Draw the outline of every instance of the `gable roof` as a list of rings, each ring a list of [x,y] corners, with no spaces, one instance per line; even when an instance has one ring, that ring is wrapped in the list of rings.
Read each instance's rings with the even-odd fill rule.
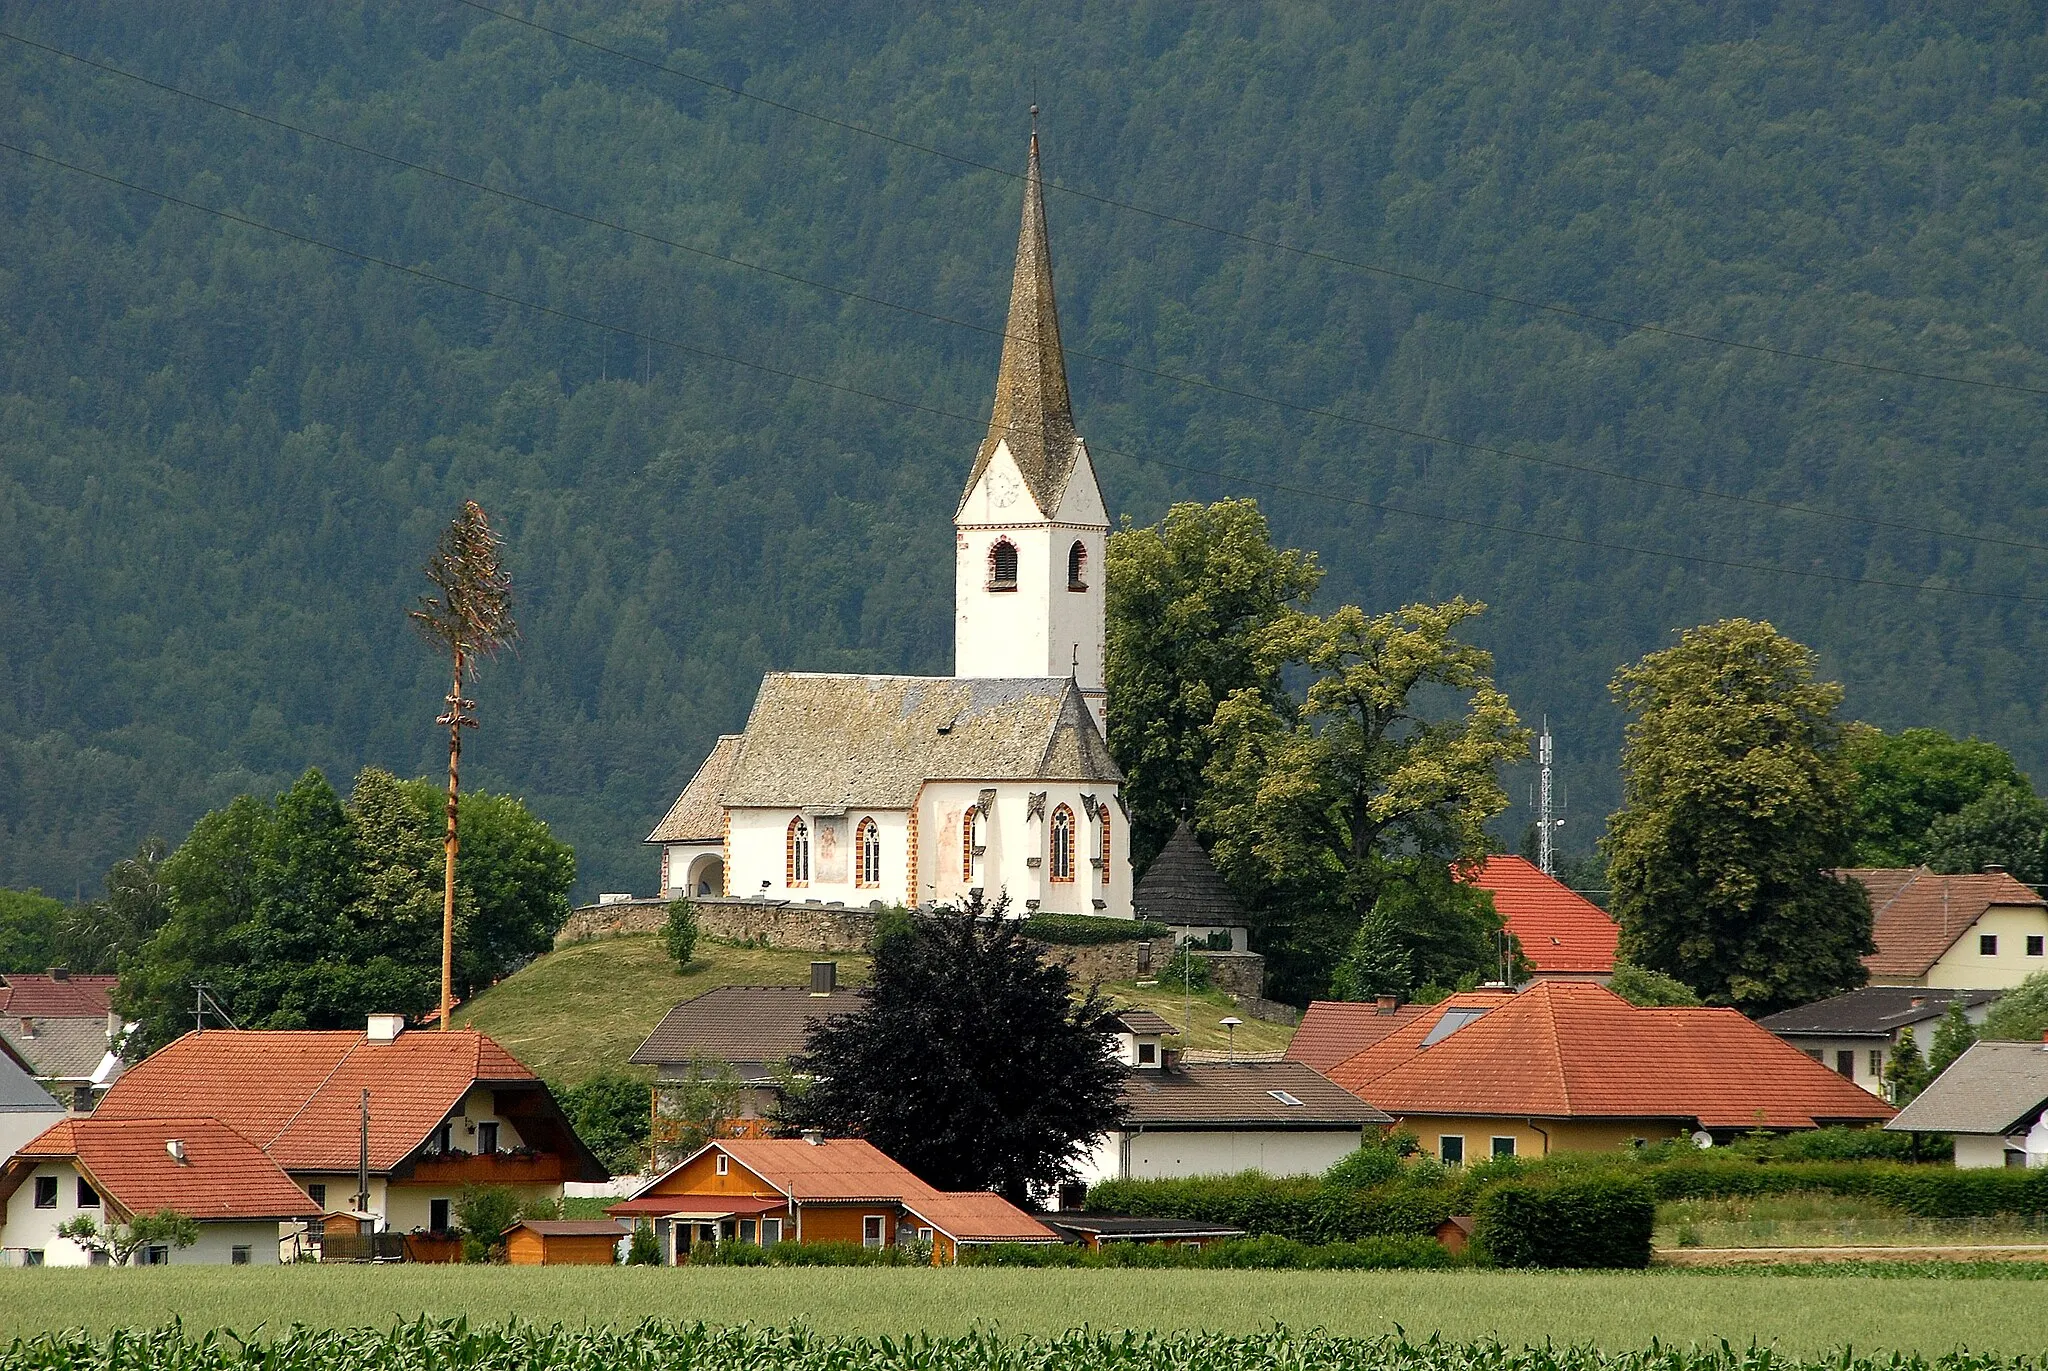
[[[1597,984],[1545,980],[1520,993],[1457,994],[1328,1072],[1333,1080],[1392,1113],[1695,1121],[1704,1128],[1807,1128],[1830,1122],[1883,1121],[1893,1108],[1729,1008],[1637,1008]]]
[[[22,1016],[104,1017],[111,1009],[111,996],[118,983],[118,976],[93,974],[72,975],[67,972],[59,977],[44,973],[6,973],[0,976],[0,1014]]]
[[[1614,970],[1619,929],[1608,913],[1522,857],[1492,853],[1474,868],[1460,868],[1458,878],[1493,895],[1495,908],[1521,945],[1525,957],[1537,973],[1610,973]]]
[[[1844,869],[1836,874],[1865,886],[1872,907],[1875,951],[1862,960],[1872,976],[1923,976],[1992,905],[2048,908],[2048,900],[2004,872],[1939,876],[1924,866],[1905,869]]]
[[[1995,1002],[2003,992],[1999,990],[1946,989],[1914,986],[1866,986],[1830,998],[1775,1013],[1757,1020],[1758,1025],[1782,1037],[1866,1037],[1889,1041],[1899,1029],[1941,1019],[1951,1001],[1960,1001],[1967,1010]]]
[[[774,672],[764,677],[721,800],[728,807],[908,809],[927,780],[1052,780],[1121,782],[1122,777],[1071,678],[967,679]]]
[[[1078,459],[1079,440],[1076,436],[1058,321],[1040,175],[1037,135],[1033,133],[1030,141],[1022,215],[1009,308],[989,430],[980,448],[963,492],[961,509],[986,471],[999,445],[1006,446],[1042,516],[1055,518]]]
[[[1391,1117],[1307,1066],[1291,1061],[1186,1064],[1171,1070],[1140,1070],[1127,1074],[1122,1095],[1130,1126],[1158,1129],[1240,1130],[1307,1129],[1353,1129],[1393,1123]],[[1276,1091],[1298,1102],[1289,1104]]]
[[[722,799],[739,752],[741,734],[721,735],[682,793],[645,841],[652,843],[666,843],[722,841],[724,834],[724,810]]]
[[[206,1113],[239,1130],[289,1170],[355,1170],[357,1163],[362,1093],[370,1096],[370,1157],[372,1170],[386,1173],[406,1161],[423,1145],[475,1085],[482,1084],[518,1093],[497,1103],[536,1148],[563,1152],[581,1179],[602,1179],[606,1173],[566,1123],[555,1100],[535,1075],[490,1038],[473,1030],[405,1032],[392,1042],[373,1042],[361,1031],[214,1030],[187,1034],[129,1070],[101,1099],[94,1118],[147,1118],[178,1109]]]
[[[12,1048],[0,1048],[0,1113],[64,1113],[64,1107],[39,1084],[32,1070]]]
[[[1885,1127],[1898,1131],[2005,1135],[2031,1123],[2048,1103],[2048,1043],[2034,1042],[1979,1041],[1954,1061]]]
[[[808,1025],[835,1014],[856,1012],[862,1006],[859,991],[843,989],[819,996],[801,986],[725,986],[708,990],[673,1007],[627,1060],[636,1064],[682,1064],[696,1057],[729,1062],[772,1062],[803,1052]]]
[[[320,1209],[257,1144],[214,1118],[190,1115],[135,1119],[105,1119],[95,1116],[61,1121],[25,1145],[0,1173],[0,1201],[12,1194],[41,1161],[72,1160],[88,1183],[127,1215],[150,1214],[167,1207],[198,1220],[318,1218]],[[185,1161],[174,1158],[169,1145],[174,1140],[183,1145]]]
[[[1120,1031],[1140,1035],[1178,1035],[1181,1030],[1173,1022],[1154,1011],[1141,1008],[1116,1008],[1099,1018],[1095,1025],[1098,1031]]]
[[[21,1017],[0,1017],[0,1039],[31,1065],[35,1075],[44,1079],[85,1082],[93,1078],[110,1051],[105,1013],[81,1017],[34,1017],[32,1031],[24,1029]]]
[[[1374,1003],[1312,1000],[1283,1057],[1325,1073],[1434,1007],[1407,1003],[1384,1012]]]
[[[1180,822],[1134,889],[1133,902],[1140,916],[1180,925],[1232,925],[1245,923],[1245,912],[1184,819]]]
[[[1061,1236],[993,1191],[947,1192],[929,1189],[917,1197],[905,1196],[902,1207],[956,1242],[1003,1242],[1058,1243]]]

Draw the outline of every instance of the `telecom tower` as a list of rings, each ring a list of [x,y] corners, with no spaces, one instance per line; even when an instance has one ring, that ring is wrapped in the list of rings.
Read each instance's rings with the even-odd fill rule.
[[[1552,779],[1553,747],[1546,716],[1538,742],[1539,779],[1538,802],[1539,869],[1546,875],[1555,875],[1554,845],[1554,832],[1563,820],[1552,820],[1553,796]]]

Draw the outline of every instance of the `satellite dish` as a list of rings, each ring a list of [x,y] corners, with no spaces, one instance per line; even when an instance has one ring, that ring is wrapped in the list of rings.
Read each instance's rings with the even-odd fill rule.
[[[1710,1149],[1713,1145],[1713,1136],[1705,1130],[1697,1130],[1690,1135],[1690,1139],[1696,1148],[1703,1150]]]

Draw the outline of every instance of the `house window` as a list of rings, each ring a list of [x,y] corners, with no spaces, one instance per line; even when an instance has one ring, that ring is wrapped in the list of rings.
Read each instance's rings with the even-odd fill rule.
[[[991,548],[989,556],[989,575],[988,590],[993,591],[1013,591],[1017,589],[1018,577],[1018,553],[1015,545],[1007,539],[999,539]]]
[[[856,832],[858,861],[855,885],[865,888],[879,887],[881,876],[881,845],[878,827],[872,817],[862,818]]]
[[[1068,806],[1062,805],[1056,809],[1052,819],[1051,836],[1050,879],[1055,882],[1071,882],[1073,878],[1074,852],[1074,816]]]
[[[1491,1155],[1496,1158],[1511,1157],[1516,1156],[1516,1139],[1511,1136],[1492,1136],[1491,1141]]]
[[[792,818],[786,833],[786,885],[793,888],[807,886],[810,880],[811,866],[811,850],[809,828],[801,817]]]
[[[54,1176],[36,1176],[34,1187],[34,1207],[38,1209],[56,1209],[58,1202],[58,1178]]]
[[[243,1266],[251,1264],[252,1245],[239,1244],[231,1246],[230,1261],[231,1265]]]
[[[1870,1049],[1869,1054],[1869,1073],[1873,1078],[1882,1079],[1884,1067],[1884,1052],[1880,1049]]]
[[[1824,1061],[1824,1055],[1821,1049],[1814,1048],[1802,1049],[1811,1059],[1818,1063]]]
[[[738,1230],[738,1240],[749,1245],[758,1245],[758,1233],[757,1222],[752,1219],[744,1219],[739,1221]]]
[[[1155,1065],[1157,1057],[1157,1045],[1149,1042],[1144,1042],[1137,1045],[1137,1060],[1139,1065],[1144,1066]]]
[[[1461,1135],[1440,1135],[1438,1157],[1443,1164],[1452,1166],[1463,1165],[1466,1139]]]
[[[863,1246],[879,1248],[885,1245],[885,1217],[881,1215],[868,1215],[863,1217]]]
[[[729,1173],[729,1159],[727,1155],[721,1152],[715,1156],[715,1174],[723,1177]]]
[[[2043,935],[2028,935],[2026,939],[2026,956],[2037,957],[2044,955],[2044,949],[2048,949],[2048,938]]]
[[[776,1218],[761,1220],[760,1235],[760,1244],[764,1247],[772,1246],[783,1241],[783,1220]]]
[[[1068,579],[1068,590],[1075,592],[1086,591],[1087,552],[1083,541],[1076,540],[1070,548],[1067,561]]]
[[[916,1238],[919,1243],[930,1245],[933,1240],[933,1230],[928,1227],[918,1227],[916,1231]]]
[[[1101,884],[1108,886],[1111,881],[1111,822],[1109,808],[1105,805],[1100,807],[1099,814],[1101,871],[1100,876]]]
[[[168,1245],[157,1244],[143,1247],[136,1253],[134,1260],[137,1265],[146,1266],[168,1265],[170,1250]]]
[[[1839,1074],[1847,1078],[1854,1078],[1854,1052],[1850,1050],[1838,1050],[1836,1054],[1836,1069]]]
[[[486,1157],[498,1153],[499,1124],[493,1121],[479,1123],[478,1130],[477,1153]]]
[[[76,1206],[82,1209],[99,1207],[100,1197],[96,1190],[81,1176],[76,1182]]]
[[[323,1183],[316,1183],[308,1186],[308,1193],[314,1204],[324,1211],[327,1203],[327,1186]]]
[[[436,1198],[429,1201],[429,1230],[435,1233],[446,1233],[450,1227],[450,1217],[451,1201],[445,1198]]]
[[[1998,936],[1993,934],[1979,935],[1979,951],[1982,956],[1996,956],[1998,952]]]
[[[23,1266],[45,1266],[45,1249],[23,1249]]]

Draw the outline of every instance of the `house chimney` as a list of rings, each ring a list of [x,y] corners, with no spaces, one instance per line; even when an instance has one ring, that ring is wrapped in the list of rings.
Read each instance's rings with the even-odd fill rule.
[[[23,1037],[34,1037],[36,1032],[35,1019],[30,1016],[23,1016],[20,1020],[20,1030]]]
[[[2004,865],[1996,863],[1986,863],[1980,868],[1983,875],[1997,875],[2004,874],[2006,870]]]
[[[69,977],[68,967],[62,966],[53,966],[48,968],[48,976],[55,981],[68,981]]]
[[[829,995],[836,990],[836,961],[828,960],[819,960],[810,962],[811,983],[809,992],[813,995]]]
[[[176,1163],[181,1166],[190,1164],[186,1146],[183,1140],[174,1138],[166,1141],[165,1146],[167,1152]]]
[[[405,1023],[404,1016],[399,1014],[370,1014],[367,1021],[367,1037],[371,1043],[391,1043],[404,1031]]]
[[[1376,1008],[1376,1014],[1390,1015],[1397,1012],[1399,1005],[1398,996],[1390,994],[1382,994],[1377,997]]]
[[[801,1132],[802,1140],[813,1147],[822,1146],[825,1139],[822,1130],[808,1129]]]

